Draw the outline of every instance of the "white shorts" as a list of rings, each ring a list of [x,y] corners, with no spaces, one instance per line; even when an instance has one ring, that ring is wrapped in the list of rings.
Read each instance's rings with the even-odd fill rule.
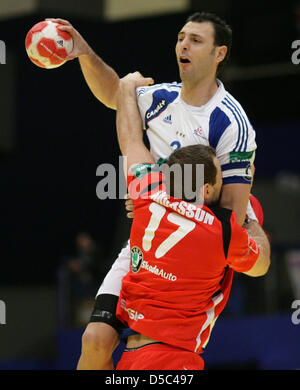
[[[118,257],[107,274],[100,287],[96,295],[96,297],[101,294],[110,294],[114,295],[119,296],[121,290],[123,277],[129,272],[130,268],[130,244],[129,239],[127,245],[121,251]]]

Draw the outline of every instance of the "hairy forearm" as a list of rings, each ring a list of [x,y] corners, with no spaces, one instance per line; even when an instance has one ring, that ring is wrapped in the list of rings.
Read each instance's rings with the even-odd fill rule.
[[[89,53],[85,55],[81,55],[79,58],[79,62],[85,79],[90,89],[96,98],[105,105],[110,108],[116,109],[116,94],[118,89],[119,83],[119,77],[115,71],[108,65],[90,48]]]
[[[117,97],[117,129],[119,145],[121,150],[123,154],[126,154],[129,146],[138,142],[142,142],[143,138],[142,129],[142,123],[140,115],[138,109],[137,105],[135,89],[121,82],[119,85],[119,89]]]
[[[154,161],[149,151],[144,144],[143,139],[142,121],[138,109],[136,95],[136,89],[133,84],[121,80],[119,86],[117,97],[117,128],[118,140],[122,155],[127,157],[127,164],[124,165],[125,174],[127,174],[129,168],[139,163],[154,162]]]

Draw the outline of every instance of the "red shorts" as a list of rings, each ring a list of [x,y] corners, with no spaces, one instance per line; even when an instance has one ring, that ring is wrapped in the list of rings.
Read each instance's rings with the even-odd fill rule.
[[[150,344],[137,348],[125,349],[121,358],[115,370],[204,370],[204,362],[202,358],[195,353],[179,348],[164,344]]]

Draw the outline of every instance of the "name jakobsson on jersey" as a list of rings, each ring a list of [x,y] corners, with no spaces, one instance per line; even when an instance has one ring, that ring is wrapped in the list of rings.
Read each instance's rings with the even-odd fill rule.
[[[202,209],[200,207],[184,201],[176,202],[170,202],[168,198],[169,198],[168,194],[164,191],[159,191],[149,197],[155,202],[172,209],[182,215],[188,218],[196,220],[205,224],[212,225],[214,221],[214,216]]]

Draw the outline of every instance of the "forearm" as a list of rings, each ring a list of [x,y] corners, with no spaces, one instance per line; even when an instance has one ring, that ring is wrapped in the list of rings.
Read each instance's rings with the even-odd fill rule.
[[[147,162],[154,162],[153,158],[144,144],[143,139],[142,121],[137,104],[136,89],[138,86],[149,85],[149,83],[153,83],[153,79],[142,77],[139,72],[134,72],[136,73],[129,74],[120,80],[117,96],[117,130],[119,145],[123,156],[127,156],[127,166],[124,166],[126,175],[129,169],[134,165]]]
[[[143,142],[142,121],[138,109],[137,105],[135,89],[121,82],[119,88],[117,99],[117,129],[119,145],[123,155],[126,155],[130,146],[130,145]]]
[[[59,24],[59,30],[67,32],[72,36],[74,45],[72,51],[67,58],[69,60],[73,60],[74,58],[78,58],[85,80],[95,97],[105,105],[116,110],[116,95],[119,83],[119,77],[116,72],[99,57],[93,50],[88,43],[83,37],[72,25],[69,21],[58,18],[49,18],[48,20]]]
[[[110,108],[116,109],[116,96],[119,84],[119,77],[115,71],[108,65],[90,48],[89,53],[85,55],[81,55],[79,58],[79,62],[85,79],[90,89],[96,98],[105,105]]]

